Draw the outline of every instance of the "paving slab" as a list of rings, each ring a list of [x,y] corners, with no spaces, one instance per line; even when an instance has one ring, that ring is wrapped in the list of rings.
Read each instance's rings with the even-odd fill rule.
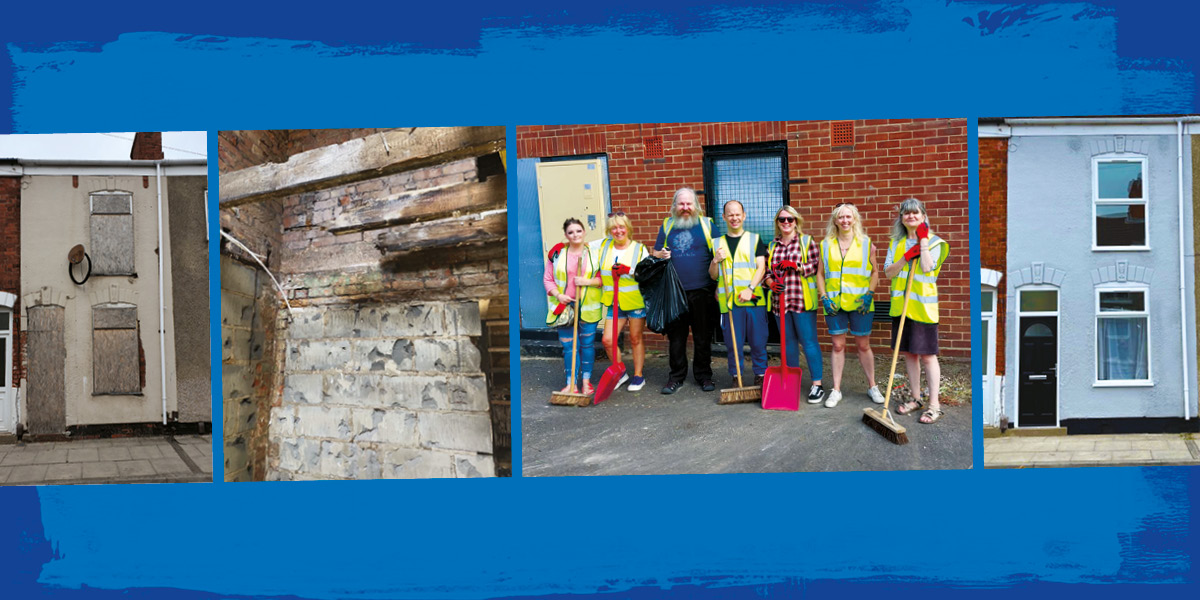
[[[1043,438],[1020,436],[1006,436],[984,439],[985,452],[984,463],[987,468],[1110,466],[1200,465],[1200,453],[1190,450],[1195,444],[1196,434],[1106,434]]]
[[[179,450],[191,457],[202,457],[193,468],[184,461],[166,436],[125,438],[73,440],[61,442],[23,442],[3,447],[4,452],[0,456],[0,485],[80,484],[156,483],[212,481],[211,448],[208,455],[202,455],[202,444],[211,444],[211,436],[184,436]]]

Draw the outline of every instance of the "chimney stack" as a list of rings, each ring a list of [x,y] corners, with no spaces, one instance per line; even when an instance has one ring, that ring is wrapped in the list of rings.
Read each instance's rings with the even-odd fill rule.
[[[162,149],[162,136],[161,132],[136,132],[130,155],[131,160],[162,160],[164,156]]]

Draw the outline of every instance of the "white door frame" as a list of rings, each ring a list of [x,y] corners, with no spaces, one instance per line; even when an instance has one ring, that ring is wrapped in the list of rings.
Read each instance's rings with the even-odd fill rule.
[[[984,284],[981,290],[992,294],[990,305],[981,306],[982,326],[987,335],[988,343],[985,349],[985,361],[983,373],[983,391],[985,395],[992,403],[992,413],[989,417],[990,425],[999,426],[999,415],[1003,412],[997,392],[996,369],[996,316],[995,311],[999,291],[996,287]]]
[[[16,413],[15,399],[16,395],[13,390],[12,377],[13,339],[12,333],[14,313],[8,308],[0,306],[0,314],[8,315],[8,326],[0,331],[0,340],[4,340],[3,349],[3,354],[0,358],[0,407],[0,432],[15,433],[16,429],[15,417]]]

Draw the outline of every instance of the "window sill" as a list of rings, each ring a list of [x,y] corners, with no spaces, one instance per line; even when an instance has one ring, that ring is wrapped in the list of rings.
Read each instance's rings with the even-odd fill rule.
[[[132,396],[139,397],[144,396],[144,392],[138,391],[140,392],[117,392],[99,393],[93,392],[92,395],[93,397],[114,396]]]
[[[1130,246],[1126,247],[1106,246],[1098,246],[1092,245],[1092,252],[1148,252],[1152,250],[1152,248],[1148,246]]]
[[[1093,387],[1154,387],[1155,383],[1151,380],[1099,380],[1094,382]]]

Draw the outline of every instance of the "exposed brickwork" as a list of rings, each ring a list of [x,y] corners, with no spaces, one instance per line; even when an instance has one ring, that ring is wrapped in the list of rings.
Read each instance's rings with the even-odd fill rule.
[[[131,149],[130,160],[161,160],[165,157],[162,148],[162,136],[161,132],[136,132]]]
[[[854,147],[830,149],[830,121],[525,126],[517,127],[517,153],[520,158],[565,156],[607,153],[612,209],[626,211],[632,219],[634,240],[652,243],[677,187],[703,188],[703,146],[787,141],[789,178],[808,180],[789,186],[790,203],[805,218],[805,232],[819,236],[834,205],[845,201],[854,202],[861,212],[866,230],[882,254],[897,203],[911,195],[925,202],[934,231],[953,247],[939,278],[941,351],[945,356],[966,357],[970,354],[970,308],[967,119],[856,120]],[[662,135],[665,158],[657,160],[644,160],[643,138]],[[665,337],[648,334],[648,344],[656,350],[666,350]],[[872,336],[878,349],[886,349],[887,335]]]
[[[6,292],[16,295],[18,299],[12,310],[11,326],[13,351],[12,364],[12,382],[14,387],[19,387],[21,380],[24,376],[23,343],[19,329],[20,317],[20,211],[21,177],[0,177],[0,292]]]
[[[980,138],[979,143],[980,250],[982,267],[1006,273],[1007,231],[1007,166],[1008,140],[1004,138]],[[1005,285],[1003,280],[997,293],[996,316],[996,374],[1002,376],[1005,372],[1005,318],[1007,299],[1004,293]]]
[[[221,174],[267,163],[281,163],[286,161],[288,156],[287,143],[287,130],[255,131],[232,130],[218,132],[218,169]]]
[[[354,139],[365,137],[372,134],[391,130],[391,128],[365,128],[361,129],[319,129],[287,130],[287,155],[289,156],[329,145],[338,144]]]

